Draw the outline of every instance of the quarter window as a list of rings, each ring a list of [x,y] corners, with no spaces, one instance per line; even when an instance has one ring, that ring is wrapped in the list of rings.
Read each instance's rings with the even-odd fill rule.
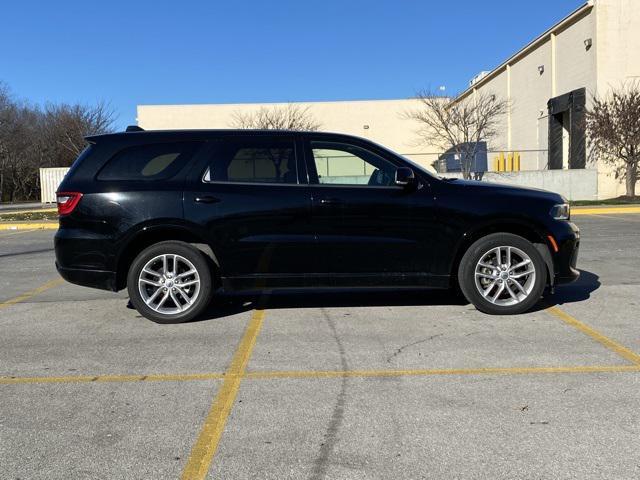
[[[311,146],[319,183],[324,184],[347,185],[393,186],[396,168],[394,164],[374,153],[357,146],[332,142],[320,142],[312,141]]]
[[[151,144],[126,148],[122,150],[109,160],[98,174],[98,180],[116,180],[120,181],[141,180],[162,180],[174,176],[192,156],[199,144],[195,142],[183,142],[179,143],[173,143]]]
[[[276,140],[270,141],[252,141],[230,140],[224,141],[220,148],[216,150],[204,177],[204,181],[211,182],[267,183],[298,184],[297,177],[296,159],[293,141]]]

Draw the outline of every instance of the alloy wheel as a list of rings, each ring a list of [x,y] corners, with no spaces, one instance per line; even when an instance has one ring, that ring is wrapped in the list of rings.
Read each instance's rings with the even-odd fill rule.
[[[534,264],[530,257],[522,250],[512,246],[499,246],[491,249],[481,256],[475,267],[475,284],[478,291],[487,301],[499,306],[511,306],[522,302],[529,296],[534,288],[536,279],[536,272]]]
[[[181,255],[173,254],[163,254],[153,258],[146,263],[140,272],[138,280],[138,286],[141,297],[147,306],[156,312],[167,315],[185,312],[192,307],[200,292],[200,276],[193,263]]]

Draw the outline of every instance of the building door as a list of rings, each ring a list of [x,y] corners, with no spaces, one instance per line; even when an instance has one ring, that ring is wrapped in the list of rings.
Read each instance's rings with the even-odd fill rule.
[[[548,145],[548,169],[572,169],[585,168],[586,163],[585,136],[585,112],[586,90],[582,88],[549,100],[548,105],[549,114]]]

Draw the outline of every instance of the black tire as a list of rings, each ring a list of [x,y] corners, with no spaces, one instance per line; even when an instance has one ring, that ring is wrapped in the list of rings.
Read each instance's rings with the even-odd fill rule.
[[[186,243],[178,241],[164,241],[153,245],[142,251],[131,264],[127,279],[127,287],[131,302],[137,311],[148,319],[158,323],[166,324],[187,322],[198,316],[208,305],[211,299],[212,283],[211,270],[203,253],[194,247]],[[139,281],[142,270],[149,261],[166,254],[171,255],[177,255],[184,258],[193,265],[199,278],[199,290],[196,297],[190,305],[185,302],[180,305],[184,310],[177,313],[161,313],[148,306],[140,293]],[[175,302],[171,299],[166,299],[169,304],[177,307]],[[183,297],[177,294],[181,302],[185,301]],[[157,287],[167,291],[167,287]],[[188,291],[189,286],[182,289]],[[166,279],[160,280],[164,283]],[[174,264],[173,269],[177,270]],[[159,296],[165,295],[162,292]],[[156,287],[147,287],[151,289]]]
[[[524,238],[508,233],[494,233],[486,236],[478,240],[469,247],[462,258],[458,270],[458,281],[461,289],[467,300],[484,313],[496,315],[510,315],[524,313],[533,307],[540,299],[544,291],[547,281],[547,270],[546,265],[541,255],[533,244]],[[525,288],[530,288],[528,295],[517,303],[510,305],[501,305],[494,303],[481,294],[476,283],[476,267],[483,257],[498,247],[513,247],[523,252],[528,256],[535,271],[535,276]],[[514,283],[515,279],[503,280],[498,278],[499,285],[497,284],[487,297],[492,297],[504,282],[505,288],[499,296],[498,301],[502,298],[504,302],[513,301],[506,290],[507,283],[513,292],[519,297],[524,294],[519,292]],[[479,277],[479,281],[491,283],[494,280],[483,280]],[[523,282],[518,278],[519,284]]]

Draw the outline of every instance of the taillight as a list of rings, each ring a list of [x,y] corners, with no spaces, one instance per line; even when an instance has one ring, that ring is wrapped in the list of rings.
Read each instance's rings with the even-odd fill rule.
[[[61,216],[70,214],[75,208],[84,194],[77,192],[57,192],[57,202],[58,214]]]

